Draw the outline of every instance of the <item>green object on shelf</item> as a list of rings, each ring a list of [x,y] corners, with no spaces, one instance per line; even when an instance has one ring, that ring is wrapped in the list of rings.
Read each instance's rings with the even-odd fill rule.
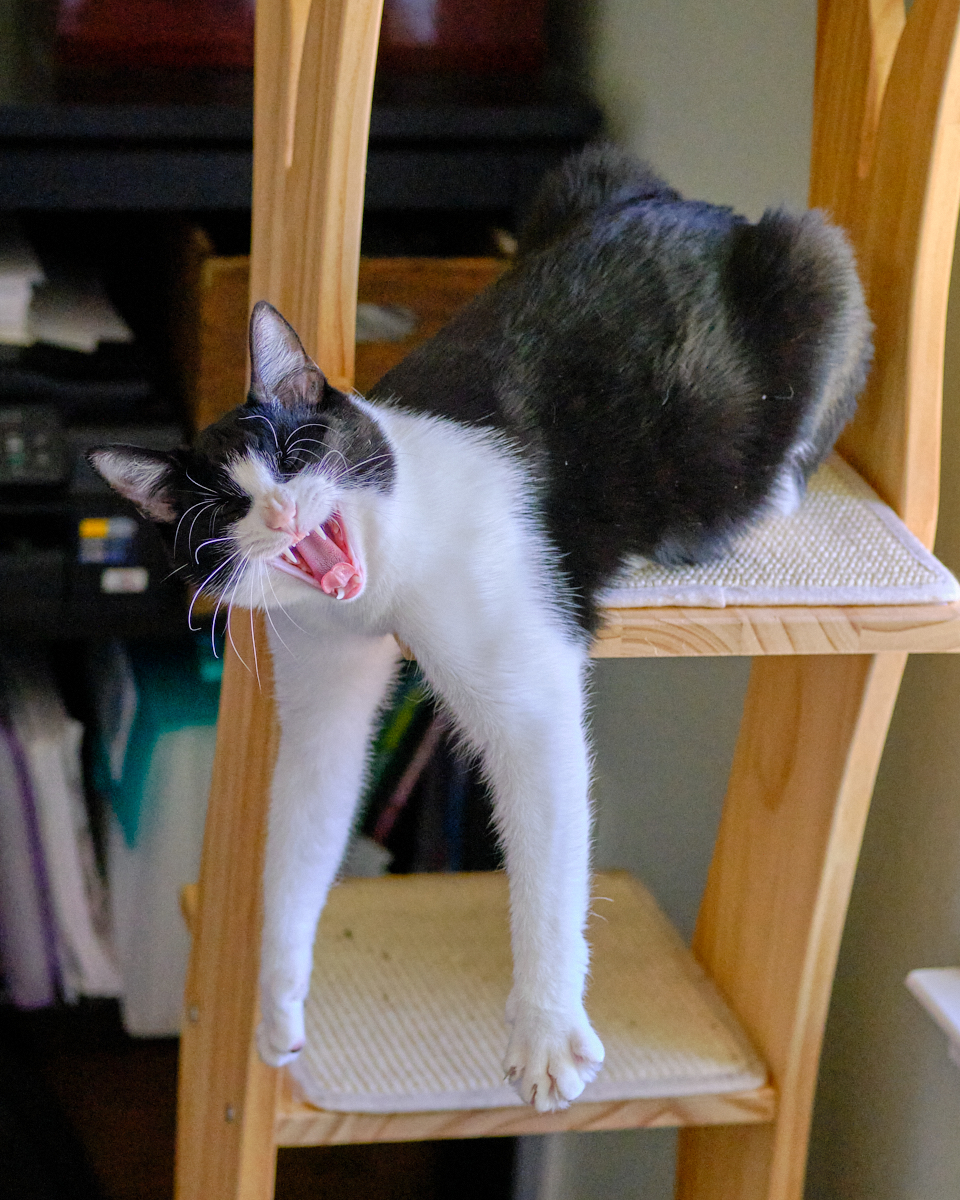
[[[122,771],[118,780],[112,773],[105,738],[101,735],[95,738],[93,764],[95,786],[107,797],[130,847],[136,844],[141,821],[145,785],[154,748],[163,735],[188,727],[212,726],[216,723],[219,705],[220,683],[208,641],[206,655],[198,642],[135,644],[126,647],[136,687],[136,710],[123,758]]]

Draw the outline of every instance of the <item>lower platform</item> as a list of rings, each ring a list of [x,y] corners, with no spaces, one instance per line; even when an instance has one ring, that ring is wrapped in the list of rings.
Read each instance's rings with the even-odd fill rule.
[[[765,1068],[732,1013],[647,892],[625,872],[609,872],[596,876],[589,932],[593,955],[587,1008],[608,1053],[603,1071],[568,1111],[542,1116],[523,1106],[501,1076],[508,1031],[503,1016],[511,974],[506,877],[501,874],[431,875],[343,881],[332,893],[318,931],[314,977],[307,1008],[307,1048],[291,1069],[276,1122],[279,1145],[475,1136],[652,1125],[738,1123],[772,1120],[777,1102]]]

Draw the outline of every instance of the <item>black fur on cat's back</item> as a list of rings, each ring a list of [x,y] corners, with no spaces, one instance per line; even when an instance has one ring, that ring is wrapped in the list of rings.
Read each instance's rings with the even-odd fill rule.
[[[596,624],[595,596],[631,552],[669,563],[702,562],[723,552],[732,537],[772,506],[788,484],[799,494],[852,414],[871,359],[871,328],[851,251],[843,235],[815,211],[797,216],[770,210],[754,225],[725,208],[684,200],[643,166],[610,147],[594,147],[568,162],[546,182],[519,242],[517,261],[501,280],[379,381],[370,399],[501,431],[529,465],[539,518],[556,551],[564,588],[582,626]]]

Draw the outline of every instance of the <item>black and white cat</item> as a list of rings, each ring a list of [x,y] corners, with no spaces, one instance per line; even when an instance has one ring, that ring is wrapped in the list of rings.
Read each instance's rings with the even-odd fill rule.
[[[267,1063],[284,1064],[301,1050],[314,929],[350,832],[377,713],[397,669],[397,637],[409,647],[490,781],[510,882],[514,977],[505,1068],[523,1098],[543,1112],[567,1105],[599,1069],[605,1054],[583,1008],[588,949],[583,933],[589,898],[589,753],[584,730],[584,687],[598,595],[630,553],[670,562],[700,561],[721,553],[732,537],[770,511],[790,510],[851,414],[870,360],[870,324],[849,246],[819,213],[769,212],[755,225],[722,208],[685,201],[644,168],[610,148],[593,148],[564,165],[545,185],[511,270],[436,336],[386,375],[367,399],[331,388],[282,317],[265,302],[255,306],[250,329],[252,376],[248,401],[170,456],[118,445],[93,451],[90,459],[108,481],[163,527],[176,562],[194,582],[229,605],[266,609],[282,732],[274,781],[266,860],[259,1049]]]

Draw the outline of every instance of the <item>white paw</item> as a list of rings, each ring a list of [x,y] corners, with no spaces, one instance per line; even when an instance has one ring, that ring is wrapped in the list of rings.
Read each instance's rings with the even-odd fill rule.
[[[294,1060],[303,1048],[305,1039],[302,1003],[290,1002],[283,1005],[271,1006],[268,1016],[266,1011],[256,1031],[256,1045],[260,1057],[268,1066],[281,1067]]]
[[[504,1064],[506,1077],[524,1101],[533,1105],[538,1112],[549,1112],[565,1108],[581,1094],[586,1084],[595,1078],[604,1061],[604,1049],[583,1011],[573,1016],[563,1017],[533,1009],[522,1012],[520,1005],[512,1004],[513,1028]]]

